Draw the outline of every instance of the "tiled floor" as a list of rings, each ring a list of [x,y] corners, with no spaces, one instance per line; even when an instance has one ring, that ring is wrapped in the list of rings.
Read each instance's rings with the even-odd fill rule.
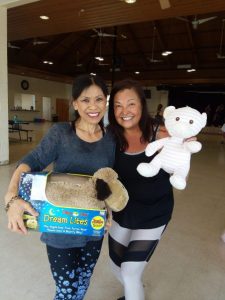
[[[220,236],[225,226],[225,145],[221,145],[221,137],[217,135],[201,134],[198,139],[203,143],[203,150],[198,154],[193,155],[191,169],[187,187],[185,191],[175,191],[175,208],[173,218],[163,238],[146,269],[144,276],[144,281],[147,300],[225,300],[225,244],[220,240]],[[0,264],[0,300],[53,300],[54,287],[48,266],[44,246],[39,241],[39,234],[35,233],[25,237],[10,233],[6,228],[7,224],[5,214],[3,210],[3,198],[11,175],[18,159],[28,151],[34,147],[50,124],[28,124],[29,128],[33,127],[34,131],[32,143],[23,142],[19,143],[15,141],[10,142],[10,164],[6,166],[0,166],[0,195],[2,199],[0,214],[0,247],[1,251]],[[94,274],[91,285],[85,300],[113,300],[122,294],[122,288],[113,276],[110,270],[107,252],[107,238],[105,238],[103,249]]]

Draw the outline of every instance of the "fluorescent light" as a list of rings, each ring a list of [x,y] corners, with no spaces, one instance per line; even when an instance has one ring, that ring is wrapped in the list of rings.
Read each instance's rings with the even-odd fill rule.
[[[44,15],[43,15],[39,17],[43,20],[49,20],[49,17]]]
[[[104,61],[104,58],[99,56],[97,57],[95,57],[95,59],[100,61]]]
[[[195,72],[197,70],[193,68],[192,69],[188,69],[187,72]]]
[[[172,54],[174,52],[170,51],[164,51],[161,53],[163,56],[167,56]]]
[[[43,61],[44,64],[48,64],[52,65],[54,63],[51,61]]]
[[[131,4],[135,3],[137,1],[135,0],[125,0],[126,3]]]

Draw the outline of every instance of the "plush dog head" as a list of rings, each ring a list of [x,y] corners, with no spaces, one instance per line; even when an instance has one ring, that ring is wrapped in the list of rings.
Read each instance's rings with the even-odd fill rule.
[[[165,126],[170,135],[171,136],[175,137],[184,138],[184,139],[189,138],[198,134],[203,127],[205,127],[206,123],[207,117],[206,113],[202,113],[202,114],[196,110],[188,106],[176,109],[174,106],[168,106],[164,111]]]
[[[96,183],[97,197],[100,201],[103,197],[108,207],[112,209],[112,211],[118,212],[119,211],[123,209],[126,205],[128,201],[129,197],[127,191],[120,181],[118,180],[118,176],[117,174],[113,169],[109,168],[103,168],[94,173],[94,174],[92,178]],[[98,184],[99,180],[103,180],[103,182],[107,184],[107,185],[109,189],[107,192],[104,187]],[[105,193],[105,196],[102,195]],[[104,189],[105,191],[102,190]]]

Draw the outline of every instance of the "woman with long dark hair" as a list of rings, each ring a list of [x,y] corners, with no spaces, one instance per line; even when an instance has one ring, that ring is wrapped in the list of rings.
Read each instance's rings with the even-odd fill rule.
[[[109,107],[109,128],[116,140],[116,152],[114,169],[118,174],[121,181],[127,189],[129,196],[129,200],[127,205],[121,212],[113,213],[113,220],[112,225],[109,231],[109,253],[113,272],[123,285],[124,289],[124,296],[119,299],[134,300],[145,300],[144,291],[141,278],[144,270],[160,239],[171,217],[173,209],[173,192],[169,180],[169,175],[161,169],[157,176],[150,178],[142,177],[136,170],[140,162],[148,162],[153,158],[145,157],[145,149],[148,143],[160,137],[160,130],[156,130],[148,113],[145,96],[142,88],[138,82],[131,80],[124,80],[115,84],[110,94]]]

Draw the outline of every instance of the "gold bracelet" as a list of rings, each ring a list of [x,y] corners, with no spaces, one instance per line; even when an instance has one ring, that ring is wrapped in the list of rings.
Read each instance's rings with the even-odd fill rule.
[[[6,205],[5,207],[5,211],[8,212],[9,209],[12,204],[15,200],[22,199],[17,195],[16,195],[12,197]]]

